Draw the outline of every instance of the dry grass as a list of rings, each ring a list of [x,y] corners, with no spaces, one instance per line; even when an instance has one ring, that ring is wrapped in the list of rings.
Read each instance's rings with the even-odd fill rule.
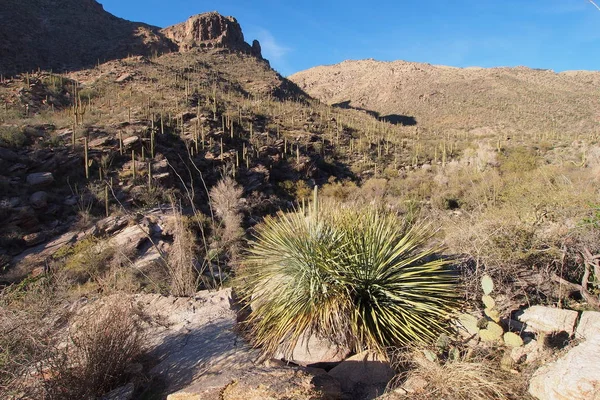
[[[53,355],[42,367],[41,376],[44,380],[43,385],[47,397],[51,399],[86,399],[95,398],[127,382],[127,367],[141,354],[143,338],[138,315],[131,304],[112,300],[109,304],[99,304],[79,317],[71,326],[68,345],[55,350]]]
[[[195,294],[198,288],[199,280],[198,272],[195,266],[197,249],[194,235],[190,229],[186,219],[179,213],[172,218],[173,225],[172,229],[174,237],[173,243],[167,261],[167,266],[170,283],[170,291],[173,296],[191,296]]]
[[[221,247],[227,248],[232,258],[236,258],[239,248],[239,241],[243,235],[242,224],[242,217],[240,213],[240,202],[243,190],[231,177],[225,177],[218,182],[210,191],[210,197],[211,205],[221,223],[219,228]]]
[[[421,350],[416,349],[395,357],[397,366],[409,366],[409,370],[397,376],[392,386],[401,387],[403,383],[409,380],[418,378],[428,382],[426,386],[408,394],[401,394],[401,389],[391,393],[389,399],[429,400],[433,399],[456,400],[499,400],[522,399],[527,398],[523,390],[523,377],[500,370],[499,363],[484,358],[464,359],[440,361],[430,361]]]

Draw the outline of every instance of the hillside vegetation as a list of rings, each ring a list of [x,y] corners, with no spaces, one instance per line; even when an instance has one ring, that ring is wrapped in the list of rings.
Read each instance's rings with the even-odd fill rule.
[[[368,347],[397,362],[398,382],[403,385],[408,370],[436,376],[435,385],[443,386],[447,376],[475,376],[480,390],[444,387],[449,399],[464,399],[468,392],[496,399],[527,399],[526,382],[539,364],[517,362],[505,367],[505,342],[466,339],[457,336],[449,314],[458,308],[477,314],[485,324],[507,330],[518,312],[534,303],[583,310],[599,308],[600,205],[598,188],[600,173],[598,73],[556,73],[523,69],[459,69],[408,63],[349,62],[315,69],[284,79],[257,52],[258,44],[232,48],[214,38],[205,43],[188,43],[194,33],[175,30],[186,42],[182,51],[118,58],[87,68],[58,73],[42,69],[0,78],[0,392],[10,398],[95,398],[132,381],[138,398],[162,398],[204,376],[204,365],[195,359],[176,370],[178,376],[168,382],[154,367],[169,357],[150,351],[204,330],[213,338],[233,336],[233,351],[247,358],[234,333],[235,319],[223,328],[201,318],[195,307],[219,305],[214,321],[235,309],[246,340],[265,354],[294,353],[296,342],[307,332],[316,332],[356,353]],[[302,390],[281,394],[275,385],[254,388],[262,394],[274,392],[281,398],[315,398],[311,369],[301,371]],[[176,305],[184,320],[173,324],[143,311],[156,301],[163,307]],[[221,39],[236,21],[209,12],[192,20],[218,26]],[[495,282],[493,307],[482,306],[482,279]],[[158,341],[148,340],[144,333],[171,325],[180,330]],[[196,349],[219,359],[222,348],[207,346],[203,336],[194,336]],[[197,291],[230,287],[231,298],[215,299]],[[260,369],[246,360],[248,370],[277,378],[276,364]],[[213,398],[237,392],[235,379]],[[233,368],[219,364],[218,375]],[[404,360],[413,350],[422,355]],[[444,337],[444,346],[430,343]]]

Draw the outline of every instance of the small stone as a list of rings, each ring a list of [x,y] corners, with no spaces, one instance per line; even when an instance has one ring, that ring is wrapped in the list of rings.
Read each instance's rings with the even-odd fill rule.
[[[89,147],[92,148],[99,148],[104,146],[107,145],[110,139],[109,137],[102,137],[93,140],[89,142]]]
[[[134,135],[127,138],[123,139],[123,146],[126,147],[126,148],[131,146],[138,142],[140,139],[139,137]]]
[[[77,196],[68,196],[63,202],[64,205],[69,206],[73,206],[77,205],[78,201],[78,200]]]
[[[414,376],[408,378],[401,387],[409,394],[419,393],[423,392],[429,383],[423,378],[418,376]]]
[[[298,341],[289,358],[286,358],[282,352],[279,352],[274,358],[287,360],[302,366],[307,366],[313,364],[331,362],[339,362],[344,360],[350,353],[348,349],[341,348],[328,340],[318,338],[314,335],[309,337],[305,333]]]
[[[44,242],[46,239],[46,235],[42,232],[37,232],[39,233],[34,233],[26,235],[23,238],[27,247],[32,247],[39,244]]]
[[[27,182],[29,185],[36,186],[43,186],[48,185],[54,182],[54,178],[51,172],[41,172],[39,173],[33,173],[28,175],[27,178]]]
[[[33,193],[30,197],[29,202],[34,209],[42,209],[47,207],[48,195],[45,191],[40,191]]]
[[[4,148],[0,148],[0,159],[11,162],[16,162],[19,158],[19,156],[14,152],[8,149]]]
[[[180,392],[179,393],[171,394],[167,396],[167,400],[202,400],[203,398],[201,394],[194,393]]]
[[[546,352],[544,351],[543,346],[536,340],[531,340],[523,346],[514,348],[511,351],[510,356],[515,363],[522,363],[529,364],[534,362],[538,360],[544,356]]]

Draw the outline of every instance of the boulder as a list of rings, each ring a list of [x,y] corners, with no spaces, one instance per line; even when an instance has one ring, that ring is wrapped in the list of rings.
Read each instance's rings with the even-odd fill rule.
[[[40,172],[38,173],[33,173],[28,175],[27,178],[27,183],[32,186],[43,186],[48,185],[54,182],[54,178],[51,172]]]
[[[600,363],[598,359],[600,352],[600,336],[595,336],[573,348],[565,355],[556,361],[538,369],[530,381],[529,394],[540,400],[600,400]]]
[[[48,194],[44,191],[40,191],[33,193],[30,197],[29,202],[34,209],[42,209],[47,207],[48,198]]]
[[[133,135],[135,136],[126,137],[128,138],[123,139],[123,146],[126,148],[130,147],[136,143],[140,140],[139,136]]]
[[[125,73],[121,75],[114,81],[117,83],[122,83],[130,80],[133,78],[132,74],[128,73]]]
[[[326,339],[319,338],[313,335],[309,336],[305,333],[298,341],[290,355],[287,355],[280,351],[273,358],[286,360],[302,366],[308,366],[313,364],[339,362],[343,361],[351,352],[347,349],[341,348],[337,345]]]
[[[574,333],[575,325],[579,314],[575,311],[571,310],[560,309],[542,306],[534,306],[525,310],[518,318],[518,320],[526,324],[526,331],[532,331],[538,333],[549,333],[565,332],[570,336]]]
[[[348,358],[329,371],[329,374],[339,381],[344,392],[354,392],[358,390],[356,386],[379,386],[381,389],[381,394],[391,379],[395,376],[395,372],[387,361],[373,353],[366,351]]]
[[[44,242],[46,239],[46,234],[43,232],[36,232],[38,233],[34,233],[26,235],[23,238],[27,247],[32,247]]]
[[[575,334],[576,338],[583,339],[589,339],[593,337],[600,337],[600,312],[588,311],[583,312],[576,330]]]

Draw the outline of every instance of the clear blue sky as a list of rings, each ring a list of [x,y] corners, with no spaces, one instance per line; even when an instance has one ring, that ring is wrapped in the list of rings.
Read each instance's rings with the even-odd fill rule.
[[[468,66],[524,66],[552,69],[556,71],[579,69],[600,70],[600,12],[587,0],[387,0],[374,1],[346,0],[302,0],[205,0],[98,0],[106,10],[120,17],[163,27],[182,22],[192,15],[209,11],[215,11],[236,17],[241,24],[247,42],[257,39],[262,43],[264,57],[270,60],[273,67],[285,76],[318,65],[337,63],[347,59],[406,60],[463,67]]]

